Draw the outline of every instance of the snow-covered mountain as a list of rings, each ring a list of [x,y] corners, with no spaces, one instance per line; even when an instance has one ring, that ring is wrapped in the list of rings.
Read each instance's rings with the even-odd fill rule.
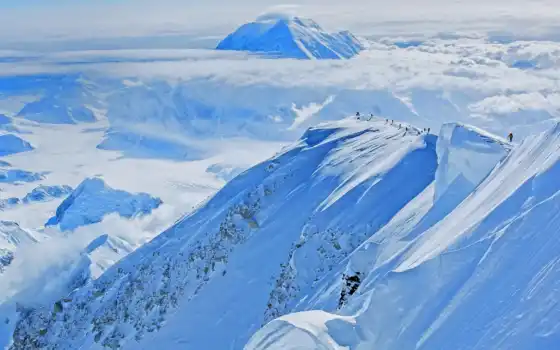
[[[49,219],[45,226],[58,225],[62,231],[73,230],[80,226],[101,222],[104,216],[114,212],[123,217],[130,218],[139,215],[145,215],[151,213],[152,210],[157,208],[162,202],[159,198],[155,198],[146,193],[131,194],[125,191],[114,189],[110,187],[100,178],[88,178],[81,183],[60,205],[56,211],[56,215]]]
[[[29,151],[33,149],[32,145],[19,137],[13,134],[0,134],[0,156],[4,156],[8,155],[22,152]]]
[[[53,186],[39,185],[21,199],[17,197],[12,197],[5,199],[0,199],[0,210],[11,207],[21,204],[28,204],[36,202],[44,202],[64,197],[72,192],[73,190],[70,186],[66,185],[58,186]]]
[[[36,147],[35,151],[7,155],[0,163],[1,200],[15,198],[20,201],[40,186],[76,186],[86,177],[102,173],[112,185],[131,193],[146,192],[167,200],[170,193],[190,200],[174,208],[185,213],[240,172],[222,192],[147,246],[115,266],[110,267],[177,218],[177,213],[152,231],[134,227],[141,220],[119,220],[120,198],[82,197],[84,206],[74,207],[81,223],[98,223],[78,228],[73,234],[60,235],[78,239],[71,256],[55,262],[55,269],[38,270],[28,284],[45,285],[50,290],[48,302],[29,303],[34,287],[15,297],[4,298],[2,305],[23,305],[20,323],[9,313],[9,325],[0,330],[0,342],[11,338],[17,325],[15,348],[26,348],[25,341],[38,341],[43,347],[114,346],[117,341],[126,348],[180,347],[240,349],[261,326],[278,317],[300,311],[319,310],[310,316],[355,321],[359,301],[372,295],[363,283],[365,276],[391,274],[393,265],[385,264],[442,222],[478,193],[497,163],[514,155],[518,148],[491,134],[463,124],[445,124],[439,137],[421,133],[405,121],[436,130],[447,120],[473,121],[503,135],[512,130],[517,140],[548,125],[552,117],[545,102],[537,114],[528,113],[527,97],[508,94],[506,102],[520,100],[515,119],[503,117],[498,91],[472,91],[458,84],[467,77],[479,77],[470,65],[440,64],[437,57],[448,63],[461,61],[452,54],[406,56],[402,49],[393,49],[361,55],[356,62],[370,59],[362,71],[331,71],[355,62],[304,62],[293,60],[271,60],[224,52],[212,54],[245,57],[248,61],[225,60],[207,66],[193,59],[184,63],[189,70],[210,72],[176,81],[141,79],[131,81],[119,79],[72,82],[74,92],[52,97],[57,80],[50,81],[46,92],[24,99],[8,113],[4,123],[25,133],[11,132]],[[244,147],[256,155],[261,147],[246,147],[237,137],[287,141],[320,120],[334,120],[357,111],[380,116],[373,122],[329,124],[310,129],[300,141],[272,160],[242,174],[246,167],[261,159],[237,152]],[[415,85],[397,78],[398,90],[368,83],[362,90],[356,86],[367,80],[385,81],[377,77],[362,78],[386,61],[415,62],[411,75],[426,72],[452,82],[453,87]],[[17,205],[0,213],[4,220],[13,220],[37,232],[58,232],[57,227],[42,227],[55,212],[59,201],[32,201],[25,205]],[[27,118],[17,113],[40,99],[45,103],[92,108],[100,118],[92,125],[85,125],[47,108],[52,120]],[[21,263],[35,252],[63,251],[57,239],[40,240],[37,250],[10,253],[14,259],[0,284],[12,286]],[[538,79],[530,74],[501,70],[499,62],[484,63],[489,76]],[[267,327],[253,338],[252,347],[265,338],[272,347]],[[96,96],[80,93],[110,85],[108,94]],[[232,63],[237,74],[229,76],[216,68]],[[302,68],[315,64],[323,69],[324,77]],[[479,79],[476,86],[498,86],[495,80]],[[286,70],[305,78],[289,81]],[[99,97],[103,108],[88,107]],[[396,348],[414,338],[403,336]],[[429,68],[431,63],[442,65],[441,71]],[[385,124],[385,118],[400,120],[392,125]],[[27,217],[38,218],[36,224],[27,224]],[[64,288],[51,288],[50,283],[60,282]],[[33,317],[50,319],[45,326]],[[59,335],[71,333],[67,344]],[[80,309],[85,305],[90,309],[85,316]],[[305,313],[301,322],[312,324]],[[121,307],[111,309],[115,299]]]
[[[269,320],[292,309],[297,300],[314,288],[323,275],[329,273],[374,231],[383,226],[404,206],[434,180],[437,161],[434,136],[422,134],[411,126],[407,131],[379,122],[367,124],[347,120],[310,129],[300,141],[277,156],[238,176],[202,207],[114,266],[89,285],[74,292],[56,318],[43,317],[50,309],[37,309],[21,320],[16,330],[14,349],[36,341],[48,347],[73,348],[98,344],[138,348],[138,342],[146,348],[165,343],[169,349],[186,343],[195,348],[241,348],[252,333]],[[306,275],[295,276],[289,265],[294,256],[308,261]],[[216,319],[220,319],[219,336],[216,332]],[[305,252],[306,257],[299,257],[299,252]],[[409,173],[417,175],[409,180]],[[371,208],[384,208],[374,212]]]
[[[558,264],[559,218],[558,182],[560,158],[560,124],[542,135],[525,140],[500,161],[497,152],[494,161],[498,164],[467,197],[453,209],[442,204],[443,196],[434,202],[438,183],[430,187],[411,202],[385,226],[350,255],[347,263],[303,301],[298,310],[318,309],[327,311],[308,311],[284,316],[268,324],[252,338],[245,349],[390,349],[556,349],[560,341],[557,324],[559,313],[556,298],[559,276]],[[488,170],[489,157],[480,157],[480,152],[470,151],[468,171],[479,165]],[[495,140],[488,145],[478,142],[477,148],[496,149]],[[337,306],[343,295],[347,295],[342,305]],[[466,140],[466,149],[473,142]],[[449,134],[444,131],[440,139]],[[451,151],[449,160],[455,157]]]
[[[14,326],[13,350],[31,346],[62,349],[106,347],[131,349],[174,348],[242,349],[268,349],[423,348],[495,349],[505,344],[508,349],[548,348],[556,343],[554,290],[558,277],[555,269],[558,219],[557,180],[560,157],[560,125],[517,146],[476,128],[458,123],[444,125],[439,136],[427,134],[409,125],[347,119],[309,129],[299,141],[273,158],[237,176],[208,202],[92,281],[59,300],[54,306],[27,308]],[[101,238],[91,246],[94,250],[108,242]],[[251,337],[262,324],[266,326]]]
[[[220,42],[217,47],[218,50],[227,50],[246,51],[286,58],[307,59],[346,59],[355,56],[364,48],[362,43],[348,31],[333,33],[328,33],[312,20],[283,14],[268,14],[260,17],[254,22],[248,23],[243,25]]]

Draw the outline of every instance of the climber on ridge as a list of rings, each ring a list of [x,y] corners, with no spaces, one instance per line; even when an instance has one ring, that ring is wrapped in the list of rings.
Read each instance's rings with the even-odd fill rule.
[[[509,142],[512,142],[513,138],[513,134],[510,132],[508,136]]]

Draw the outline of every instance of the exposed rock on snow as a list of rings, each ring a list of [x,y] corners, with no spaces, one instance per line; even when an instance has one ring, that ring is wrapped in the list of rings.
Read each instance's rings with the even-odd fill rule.
[[[335,33],[329,33],[323,30],[318,24],[311,20],[298,17],[293,17],[282,15],[266,15],[259,18],[254,22],[248,23],[242,26],[219,43],[217,47],[218,50],[232,50],[253,52],[272,55],[285,58],[310,59],[342,59],[349,58],[359,53],[364,48],[359,40],[347,31]]]
[[[56,211],[56,215],[47,221],[46,226],[58,225],[62,231],[73,230],[78,227],[102,221],[104,216],[114,212],[125,218],[131,218],[135,216],[150,214],[152,210],[158,207],[163,202],[158,198],[153,197],[145,193],[132,194],[121,190],[116,190],[106,185],[102,179],[98,178],[90,178],[83,181],[61,204]]]
[[[4,156],[17,153],[33,150],[33,148],[30,143],[29,143],[17,136],[12,134],[0,134],[0,156]]]

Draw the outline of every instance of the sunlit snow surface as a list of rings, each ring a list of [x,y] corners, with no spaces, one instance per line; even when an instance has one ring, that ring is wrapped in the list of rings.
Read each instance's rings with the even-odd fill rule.
[[[253,52],[275,57],[305,59],[346,59],[355,56],[364,48],[362,42],[349,32],[328,33],[315,22],[310,19],[288,16],[284,14],[267,14],[259,17],[255,22],[245,24],[229,35],[217,45],[217,49]]]
[[[362,272],[363,281],[357,294],[338,314],[353,316],[333,322],[337,315],[317,316],[317,312],[308,312],[286,316],[270,323],[253,337],[245,349],[347,349],[404,349],[413,348],[426,349],[443,348],[466,349],[556,349],[559,343],[557,326],[558,310],[555,299],[558,276],[558,187],[557,183],[560,140],[560,128],[556,126],[540,135],[526,140],[508,154],[465,200],[446,216],[429,217],[445,197],[433,202],[433,191],[429,188],[394,217],[392,221],[351,255],[349,264],[339,271]],[[306,300],[301,308],[333,309],[331,305],[338,298],[336,286],[341,283],[335,279],[325,283],[335,288],[325,288]],[[472,165],[487,161],[473,153],[470,159]]]
[[[0,127],[0,136],[9,135],[0,146],[0,228],[1,234],[0,319],[9,320],[0,327],[1,346],[9,344],[18,320],[14,305],[38,308],[18,325],[23,336],[68,348],[123,345],[129,348],[176,348],[241,349],[252,338],[247,349],[288,349],[293,346],[369,349],[374,348],[553,349],[558,343],[555,308],[555,212],[556,122],[560,105],[558,43],[546,41],[495,40],[475,35],[442,35],[432,38],[378,38],[350,60],[304,60],[263,58],[250,53],[208,50],[101,50],[40,53],[0,51]],[[112,204],[83,214],[90,222],[63,233],[57,226],[44,227],[73,188],[95,176],[119,193],[145,193],[164,202],[149,215],[121,215]],[[338,309],[343,274],[361,272],[364,279],[357,293]],[[360,120],[316,126],[319,122],[339,120],[360,111]],[[82,315],[82,302],[98,313]],[[277,153],[276,157],[244,173],[247,169]],[[512,144],[504,140],[509,131],[515,134]],[[62,313],[56,302],[65,299]],[[216,197],[208,199],[230,181]]]

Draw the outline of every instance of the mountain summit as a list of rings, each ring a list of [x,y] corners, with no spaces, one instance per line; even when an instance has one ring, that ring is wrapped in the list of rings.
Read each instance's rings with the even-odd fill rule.
[[[364,48],[359,40],[348,31],[329,33],[323,29],[313,20],[281,14],[267,14],[258,18],[255,22],[245,24],[229,35],[217,45],[217,50],[230,50],[256,52],[283,58],[310,59],[348,59],[359,53]]]

